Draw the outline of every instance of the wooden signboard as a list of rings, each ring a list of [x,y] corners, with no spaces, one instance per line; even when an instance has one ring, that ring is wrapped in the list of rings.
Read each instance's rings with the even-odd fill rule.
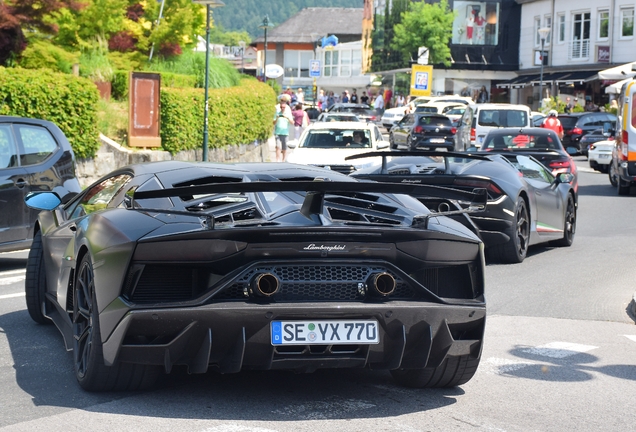
[[[159,120],[160,108],[160,74],[154,73],[131,72],[129,83],[129,132],[128,143],[130,147],[161,147],[161,139],[159,133],[160,124]]]

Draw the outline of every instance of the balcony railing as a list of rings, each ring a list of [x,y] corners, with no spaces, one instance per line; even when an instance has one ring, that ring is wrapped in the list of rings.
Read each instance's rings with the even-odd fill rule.
[[[590,40],[589,39],[585,40],[575,40],[570,42],[568,49],[569,59],[585,59],[589,58]]]

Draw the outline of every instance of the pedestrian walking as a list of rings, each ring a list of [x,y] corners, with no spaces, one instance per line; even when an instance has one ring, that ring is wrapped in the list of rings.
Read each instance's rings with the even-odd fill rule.
[[[358,103],[358,96],[356,92],[356,89],[353,89],[350,98],[350,102],[353,103]]]
[[[294,122],[291,110],[282,96],[279,103],[276,107],[276,111],[273,122],[274,124],[274,132],[276,143],[276,162],[283,162],[286,160],[287,142],[290,127]]]
[[[309,126],[309,117],[306,111],[304,111],[302,103],[297,103],[292,111],[292,115],[294,120],[295,138],[296,142],[300,137],[305,127]]]
[[[369,102],[369,98],[365,90],[364,92],[363,90],[362,95],[360,98],[360,102],[366,104],[370,103]]]
[[[571,113],[573,108],[573,104],[571,103],[571,99],[570,97],[566,97],[566,105],[564,109],[564,113]]]
[[[298,90],[296,94],[297,103],[305,104],[305,96],[304,92],[302,88],[298,88]]]
[[[374,101],[374,105],[373,105],[377,115],[380,116],[383,114],[384,108],[384,101],[382,93],[378,93]]]

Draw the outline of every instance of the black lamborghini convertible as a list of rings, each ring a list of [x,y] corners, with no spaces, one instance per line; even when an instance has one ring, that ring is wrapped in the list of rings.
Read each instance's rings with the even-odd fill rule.
[[[463,214],[451,216],[480,235],[485,244],[487,255],[493,260],[514,263],[522,262],[525,258],[530,245],[547,242],[560,246],[571,246],[575,234],[578,200],[576,176],[571,173],[560,173],[555,176],[542,164],[532,156],[508,152],[504,154],[479,153],[474,155],[448,152],[375,152],[351,156],[346,159],[377,157],[377,164],[357,171],[351,175],[357,178],[385,182],[434,185],[470,190],[476,187],[484,188],[489,192],[486,212],[471,215]],[[446,211],[460,208],[456,202],[421,195],[418,199],[434,211]]]
[[[213,370],[228,374],[245,369],[283,369],[306,373],[319,368],[368,368],[389,370],[400,384],[417,387],[445,387],[463,384],[473,376],[480,360],[485,322],[483,242],[462,224],[429,210],[411,195],[426,195],[462,202],[470,213],[485,207],[485,189],[466,191],[439,187],[362,182],[330,170],[290,164],[202,164],[171,161],[128,166],[103,178],[63,205],[54,192],[35,193],[26,198],[27,205],[41,209],[28,261],[26,295],[29,314],[38,323],[54,322],[61,332],[67,349],[73,351],[75,375],[82,388],[91,391],[147,389],[162,372],[169,373],[175,365],[185,365],[191,374]]]

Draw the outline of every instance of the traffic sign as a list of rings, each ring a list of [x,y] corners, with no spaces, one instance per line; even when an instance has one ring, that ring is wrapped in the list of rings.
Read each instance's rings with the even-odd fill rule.
[[[310,60],[310,71],[309,76],[312,77],[320,77],[321,75],[320,61],[318,60]]]

